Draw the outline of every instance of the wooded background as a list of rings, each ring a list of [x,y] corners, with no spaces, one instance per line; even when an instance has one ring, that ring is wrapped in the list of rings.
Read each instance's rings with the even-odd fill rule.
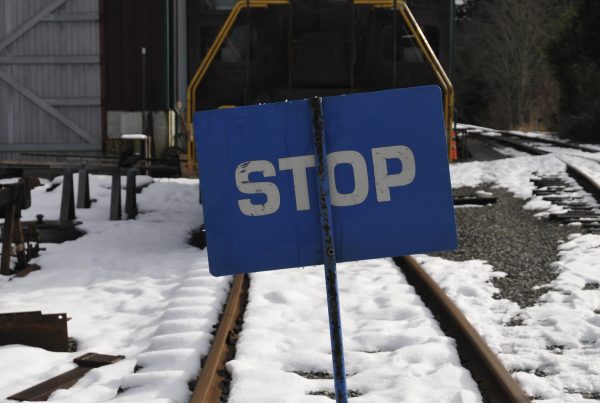
[[[463,5],[458,6],[456,15],[455,66],[453,73],[457,94],[457,121],[505,129],[555,131],[582,141],[600,142],[600,0],[466,0]]]

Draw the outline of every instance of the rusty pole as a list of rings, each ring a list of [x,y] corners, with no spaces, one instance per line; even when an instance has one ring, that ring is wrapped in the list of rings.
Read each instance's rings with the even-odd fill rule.
[[[0,275],[10,275],[11,273],[10,267],[11,263],[11,258],[12,238],[14,231],[16,217],[15,217],[17,208],[15,201],[12,201],[4,206],[4,216],[5,220],[3,232],[2,250],[2,254],[0,268]]]
[[[312,118],[316,163],[318,186],[320,220],[322,232],[323,255],[324,261],[331,344],[336,399],[336,403],[347,403],[346,375],[345,370],[341,319],[336,267],[336,259],[335,255],[329,186],[329,179],[326,155],[326,148],[322,107],[322,98],[315,97],[310,99],[310,104],[312,112]]]

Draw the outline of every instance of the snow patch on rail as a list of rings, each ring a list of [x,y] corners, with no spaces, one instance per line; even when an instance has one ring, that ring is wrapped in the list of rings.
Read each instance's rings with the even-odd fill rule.
[[[198,202],[198,180],[140,178],[148,186],[137,196],[139,213],[136,220],[109,221],[110,176],[90,175],[90,196],[97,200],[90,209],[77,209],[76,214],[87,234],[77,240],[60,244],[43,244],[47,249],[33,262],[41,265],[42,269],[23,278],[0,277],[0,312],[41,310],[45,313],[67,313],[72,319],[68,322],[69,335],[77,340],[80,349],[74,353],[54,353],[31,347],[13,345],[0,347],[0,399],[73,368],[72,359],[87,352],[125,355],[126,359],[121,362],[92,370],[72,388],[55,392],[49,401],[76,402],[125,401],[174,403],[187,402],[191,394],[187,384],[197,376],[202,356],[206,354],[212,340],[211,332],[226,299],[230,279],[210,277],[206,253],[188,245],[187,240],[190,231],[202,224],[202,210]],[[61,180],[59,186],[50,192],[50,182],[32,191],[32,207],[22,212],[25,220],[35,219],[36,214],[44,214],[45,219],[57,219],[60,213]],[[78,180],[76,176],[74,182],[76,193]]]
[[[503,159],[492,161],[478,162],[456,163],[450,165],[451,180],[453,188],[465,187],[465,186],[474,187],[487,183],[493,183],[500,187],[505,188],[517,197],[524,199],[530,198],[534,189],[534,185],[530,180],[536,171],[539,175],[554,175],[566,172],[566,165],[561,161],[551,155],[545,155],[543,156],[532,156]]]
[[[559,273],[556,279],[546,285],[547,292],[540,297],[536,305],[522,309],[510,300],[494,298],[498,291],[492,284],[493,278],[505,274],[495,271],[488,263],[478,260],[457,262],[421,255],[417,257],[427,271],[464,313],[530,396],[545,403],[586,402],[590,399],[600,399],[599,361],[600,351],[600,273],[597,266],[600,261],[600,236],[591,234],[572,234],[567,241],[558,247],[558,260],[553,266]],[[543,209],[547,215],[555,206],[539,197],[532,197],[533,184],[529,181],[533,174],[566,176],[566,165],[554,155],[515,158],[482,163],[474,162],[450,165],[453,187],[474,186],[491,183],[506,189],[516,196],[528,200],[524,206],[528,209]],[[600,165],[596,162],[597,154],[560,150],[559,157],[585,171],[588,176],[600,179]],[[585,200],[597,206],[588,193],[580,192]]]
[[[440,401],[480,402],[482,397],[467,370],[462,367],[457,355],[454,341],[443,334],[437,323],[390,258],[364,261],[338,264],[338,270],[348,389],[359,392],[360,396],[352,398],[352,402],[424,402]],[[235,359],[226,365],[233,377],[229,403],[256,402],[331,402],[328,397],[309,394],[317,392],[333,392],[333,379],[309,379],[308,374],[331,373],[331,356],[323,266],[252,274],[249,301]]]
[[[559,247],[559,261],[555,264],[560,273],[557,278],[548,285],[549,291],[540,297],[538,304],[522,309],[516,304],[505,299],[495,299],[494,294],[498,291],[491,284],[492,278],[503,274],[494,271],[490,265],[482,261],[451,262],[440,258],[421,256],[416,257],[427,271],[464,313],[526,391],[530,395],[544,402],[587,402],[591,398],[597,399],[600,395],[599,365],[600,347],[600,274],[596,266],[600,260],[600,235],[589,235],[573,234],[568,241]],[[521,323],[514,323],[515,317]]]

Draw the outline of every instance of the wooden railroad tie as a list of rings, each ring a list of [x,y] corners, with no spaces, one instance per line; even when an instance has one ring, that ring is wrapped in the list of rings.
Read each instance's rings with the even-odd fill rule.
[[[93,369],[115,363],[125,358],[123,355],[106,355],[94,353],[87,353],[72,360],[79,366],[75,368],[20,392],[8,397],[7,399],[21,401],[46,401],[52,393],[59,389],[66,389],[72,386],[88,372]]]

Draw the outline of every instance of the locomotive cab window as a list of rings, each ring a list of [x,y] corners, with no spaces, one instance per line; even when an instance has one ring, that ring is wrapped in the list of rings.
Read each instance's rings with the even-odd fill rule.
[[[414,38],[403,25],[398,24],[396,31],[396,60],[407,63],[422,63],[424,60],[421,55],[420,51]],[[394,43],[393,26],[385,26],[382,31],[382,39],[381,43],[382,49],[382,56],[385,61],[392,62],[394,59]]]
[[[214,9],[221,10],[230,10],[234,7],[237,2],[237,0],[216,0],[210,3],[213,7]]]
[[[252,61],[256,58],[257,54],[258,33],[256,27],[253,25],[240,25],[233,28],[230,34],[225,40],[217,56],[216,61],[226,63],[245,63],[249,60]]]
[[[398,26],[396,34],[396,60],[400,62],[411,63],[422,63],[424,60],[415,37],[403,26]],[[384,60],[390,62],[394,59],[393,55],[394,47],[393,38],[393,26],[385,26],[382,31],[382,55]],[[423,31],[426,38],[434,53],[439,57],[439,29],[435,26],[426,26]]]
[[[408,0],[407,2],[408,6],[412,9],[424,9],[429,10],[436,9],[440,7],[440,0]]]

